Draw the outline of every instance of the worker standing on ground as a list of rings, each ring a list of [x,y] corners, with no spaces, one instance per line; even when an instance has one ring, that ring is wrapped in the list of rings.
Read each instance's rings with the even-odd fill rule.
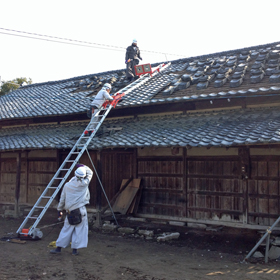
[[[100,108],[106,100],[113,101],[114,99],[111,95],[110,97],[111,86],[109,83],[105,83],[102,88],[97,94],[92,102],[91,101],[90,108],[91,115],[90,117],[92,118],[91,122],[96,122],[91,124],[91,125],[85,133],[86,134],[90,135],[97,125],[99,118],[96,116],[95,115]]]
[[[126,50],[125,62],[126,64],[126,78],[130,81],[132,81],[136,76],[134,66],[138,65],[139,63],[139,59],[142,60],[141,56],[140,55],[140,51],[137,45],[137,40],[134,39],[132,45],[128,46]]]
[[[80,167],[78,167],[75,172],[75,176],[64,186],[57,209],[59,212],[59,216],[62,216],[62,210],[65,209],[67,213],[64,223],[63,227],[56,242],[57,248],[49,252],[55,254],[61,253],[61,248],[66,248],[71,242],[72,254],[74,255],[78,255],[78,249],[87,247],[88,241],[88,224],[87,211],[85,205],[89,203],[90,195],[88,187],[93,175],[92,170],[88,167],[84,165],[76,165]]]

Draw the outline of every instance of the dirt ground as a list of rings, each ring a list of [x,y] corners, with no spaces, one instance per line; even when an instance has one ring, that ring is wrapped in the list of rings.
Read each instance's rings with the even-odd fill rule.
[[[225,228],[217,232],[194,229],[186,227],[174,227],[158,224],[130,224],[126,219],[118,222],[122,227],[130,226],[142,229],[152,230],[156,233],[169,232],[180,232],[179,239],[159,243],[155,240],[146,240],[134,235],[115,232],[106,232],[92,228],[89,233],[89,243],[88,248],[79,250],[79,256],[72,256],[70,248],[64,249],[60,255],[49,255],[49,244],[58,237],[62,224],[42,229],[44,235],[42,239],[37,241],[28,241],[24,244],[12,243],[8,241],[0,241],[0,279],[21,279],[25,280],[46,279],[64,279],[125,280],[173,280],[202,279],[247,279],[280,279],[280,262],[271,259],[266,265],[263,258],[259,259],[252,258],[246,263],[240,263],[261,237],[256,231]],[[0,218],[0,237],[14,236],[23,219]],[[48,213],[37,227],[56,223],[56,214]]]

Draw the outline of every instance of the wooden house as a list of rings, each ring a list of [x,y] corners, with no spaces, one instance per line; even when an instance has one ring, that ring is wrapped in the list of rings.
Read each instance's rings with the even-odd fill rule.
[[[141,178],[142,195],[136,216],[169,221],[191,222],[252,228],[270,226],[280,214],[280,68],[280,43],[270,44],[171,61],[170,67],[124,97],[117,107],[111,111],[89,147],[89,152],[109,199],[119,190],[122,180],[129,177]],[[128,84],[123,69],[57,81],[24,86],[0,98],[0,203],[4,205],[18,203],[22,205],[33,205],[42,192],[89,121],[86,115],[87,106],[105,82],[111,83],[115,93]],[[95,176],[90,185],[91,197],[91,207],[98,208],[107,204],[97,185],[97,180]],[[85,154],[81,161],[90,166],[90,159]]]

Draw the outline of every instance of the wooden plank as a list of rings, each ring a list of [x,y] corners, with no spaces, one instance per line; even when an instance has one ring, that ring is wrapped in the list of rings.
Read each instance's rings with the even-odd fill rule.
[[[126,214],[133,200],[139,189],[139,188],[128,186],[116,200],[112,208],[114,212],[120,213],[122,214]]]
[[[141,179],[133,179],[128,185],[121,193],[116,199],[116,200],[112,208],[114,212],[118,212],[122,214],[126,214],[130,208],[131,205],[136,195],[139,190]],[[123,179],[122,182],[120,189],[121,190],[123,189],[129,179]]]
[[[131,178],[127,180],[128,179],[124,179],[122,182],[120,189],[110,201],[110,206],[109,203],[107,206],[106,206],[101,210],[101,214],[104,214],[107,209],[109,209],[109,208],[112,203],[113,205],[113,203],[115,200],[121,193],[130,183],[133,179],[133,177],[131,177]]]
[[[136,214],[138,210],[143,190],[143,185],[141,183],[141,179],[137,179],[135,180],[139,180],[139,190],[137,194],[134,199],[130,208],[130,213],[132,213]]]

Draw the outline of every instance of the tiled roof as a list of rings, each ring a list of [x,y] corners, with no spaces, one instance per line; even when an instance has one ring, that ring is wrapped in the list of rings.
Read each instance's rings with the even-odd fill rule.
[[[220,98],[230,96],[232,97],[275,94],[280,92],[280,42],[265,45],[189,58],[172,61],[171,65],[164,73],[157,75],[142,86],[132,91],[118,104],[118,108],[144,105],[177,102],[209,98]],[[128,85],[124,70],[117,70],[102,73],[72,78],[67,80],[28,85],[20,88],[7,95],[0,97],[0,120],[11,119],[74,114],[85,112],[91,99],[106,81],[113,85],[113,92],[117,92]]]
[[[115,148],[146,147],[223,147],[243,145],[262,144],[280,144],[280,107],[273,107],[271,108],[245,109],[227,110],[223,111],[199,114],[178,114],[162,116],[117,119],[105,120],[89,148],[92,149]],[[54,125],[43,125],[26,127],[4,128],[0,130],[0,151],[23,149],[51,149],[71,148],[75,143],[87,124],[87,122],[78,122],[78,123]]]

